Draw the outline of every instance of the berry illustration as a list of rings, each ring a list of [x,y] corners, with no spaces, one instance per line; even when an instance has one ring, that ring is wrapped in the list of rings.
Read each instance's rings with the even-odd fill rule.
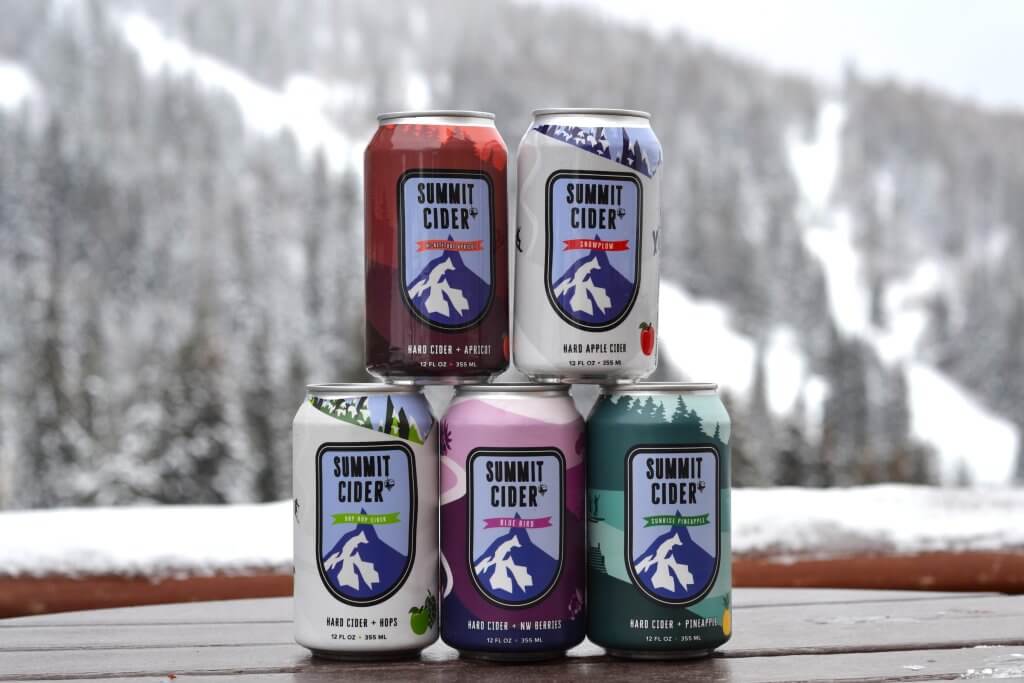
[[[645,322],[641,322],[639,326],[640,331],[640,339],[641,349],[644,355],[651,355],[653,352],[655,344],[655,328],[652,323]]]

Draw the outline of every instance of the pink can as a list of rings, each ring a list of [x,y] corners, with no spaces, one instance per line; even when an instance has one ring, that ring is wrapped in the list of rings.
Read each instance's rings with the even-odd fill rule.
[[[568,392],[567,385],[461,385],[440,426],[441,488],[442,639],[464,655],[487,659],[520,661],[557,657],[583,640],[585,633],[584,597],[585,593],[585,425]]]

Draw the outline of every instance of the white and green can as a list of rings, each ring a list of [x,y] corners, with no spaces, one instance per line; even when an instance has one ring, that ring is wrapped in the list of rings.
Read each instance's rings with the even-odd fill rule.
[[[310,385],[293,423],[294,561],[294,629],[296,642],[321,656],[345,659],[387,659],[414,656],[437,639],[438,541],[438,461],[435,422],[426,399],[418,388],[376,384]]]

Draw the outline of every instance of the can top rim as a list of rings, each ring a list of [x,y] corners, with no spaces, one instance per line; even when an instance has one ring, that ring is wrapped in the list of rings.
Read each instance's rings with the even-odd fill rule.
[[[456,118],[479,118],[491,120],[495,120],[495,113],[471,110],[412,110],[408,111],[400,111],[380,113],[377,117],[378,123],[395,119],[408,118],[437,117]]]
[[[330,383],[310,384],[306,386],[307,393],[316,394],[343,394],[352,395],[375,394],[411,394],[420,393],[421,387],[414,385],[399,385],[374,382],[366,382],[364,383]]]
[[[490,383],[488,384],[460,384],[455,387],[456,394],[469,393],[537,393],[552,392],[560,394],[568,394],[570,385],[553,383]]]
[[[675,382],[640,382],[638,383],[628,383],[602,386],[602,393],[607,394],[636,393],[664,393],[675,394],[679,393],[716,392],[718,388],[717,383]]]
[[[651,113],[639,110],[610,108],[595,108],[585,107],[583,108],[542,108],[533,110],[533,117],[552,115],[597,115],[637,117],[651,120]]]

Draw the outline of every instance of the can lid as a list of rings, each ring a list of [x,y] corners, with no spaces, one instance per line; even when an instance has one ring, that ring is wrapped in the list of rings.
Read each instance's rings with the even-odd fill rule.
[[[456,394],[470,393],[495,394],[511,393],[515,394],[522,393],[546,393],[568,394],[570,385],[558,383],[490,383],[488,384],[460,384],[455,387]]]
[[[415,394],[421,391],[420,386],[388,384],[376,382],[367,382],[365,383],[334,383],[310,384],[306,386],[307,393],[314,394],[353,395],[376,394]]]
[[[468,110],[412,110],[410,111],[403,111],[389,112],[378,114],[377,118],[378,122],[383,122],[395,119],[431,117],[452,118],[468,118],[487,119],[493,121],[495,117],[494,113],[480,111]]]
[[[543,108],[533,110],[533,117],[552,115],[584,115],[607,116],[619,116],[638,117],[650,120],[651,116],[649,112],[639,110],[608,108],[599,108],[586,107],[582,108]]]
[[[607,394],[640,393],[657,393],[672,394],[706,392],[717,392],[718,385],[714,383],[670,382],[639,382],[609,385],[602,386],[602,393]]]

